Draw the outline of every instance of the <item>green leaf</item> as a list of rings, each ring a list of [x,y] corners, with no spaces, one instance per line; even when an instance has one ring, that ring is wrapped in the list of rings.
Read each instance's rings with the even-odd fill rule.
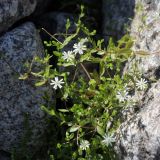
[[[61,46],[61,49],[65,47],[75,36],[76,38],[77,33],[74,34],[66,38]]]
[[[66,26],[66,30],[67,32],[69,28],[71,24],[70,25],[70,20],[68,18],[67,21],[65,28]]]
[[[96,30],[92,30],[94,31],[90,32],[90,34],[88,35],[93,36],[96,34]]]
[[[102,136],[105,134],[104,129],[100,126],[99,125],[95,128],[97,129],[97,133],[101,135]]]
[[[131,39],[130,35],[127,34],[123,36],[118,42],[118,48],[125,48],[125,47],[128,42],[132,42],[133,45],[133,43]],[[129,44],[129,46],[130,46],[130,45]]]
[[[55,56],[59,57],[63,54],[62,53],[57,51],[53,51],[53,53]]]
[[[56,114],[54,110],[52,109],[50,110],[43,105],[42,104],[41,109],[47,113],[52,116],[56,116]]]
[[[81,12],[85,11],[84,10],[84,5],[81,5]]]
[[[44,41],[44,43],[47,47],[51,47],[52,46],[51,42]]]
[[[20,80],[24,80],[28,78],[28,73],[24,73],[26,74],[20,76],[19,78]]]
[[[80,126],[75,125],[73,126],[69,129],[69,132],[73,132],[77,131],[80,127]]]
[[[92,79],[89,81],[89,85],[95,86],[96,85],[96,81],[93,79]]]
[[[152,54],[150,54],[150,53],[146,51],[141,50],[139,51],[134,51],[133,53],[139,56],[145,57]]]
[[[31,75],[35,76],[36,77],[44,77],[42,76],[44,72],[45,71],[41,71],[36,73],[32,72],[31,71]]]
[[[66,38],[65,39],[61,46],[59,46],[59,49],[63,49],[71,40],[77,36],[80,30],[79,26],[76,30],[76,33],[75,33],[71,35]]]
[[[71,66],[75,66],[75,63],[73,62],[67,62],[69,63],[64,63],[60,65],[66,67]]]
[[[99,51],[96,53],[99,55],[104,55],[105,53],[105,51],[103,50]]]
[[[109,63],[106,65],[107,67],[108,68],[112,70],[113,70],[114,66],[113,67],[113,63]]]
[[[36,82],[35,85],[37,87],[44,85],[47,81],[48,80],[46,80],[42,80],[44,81]]]
[[[63,113],[69,112],[69,110],[65,109],[57,109],[61,112],[65,112]]]
[[[98,40],[97,42],[97,46],[101,49],[101,46],[104,41],[103,38],[102,40]]]
[[[80,62],[87,61],[91,60],[90,59],[91,53],[89,51],[88,53],[81,55],[80,60]]]
[[[54,40],[51,41],[52,45],[52,46],[56,46],[58,50],[60,48],[61,44],[61,43]]]
[[[48,78],[50,73],[50,69],[52,66],[51,65],[47,65],[45,69],[44,76],[45,77],[47,77]]]
[[[111,39],[110,37],[109,42],[107,49],[108,52],[108,50],[111,51],[115,50],[116,46],[115,47],[115,43],[114,43],[112,38]]]
[[[100,76],[104,76],[103,75],[105,72],[105,62],[101,61],[100,64]]]

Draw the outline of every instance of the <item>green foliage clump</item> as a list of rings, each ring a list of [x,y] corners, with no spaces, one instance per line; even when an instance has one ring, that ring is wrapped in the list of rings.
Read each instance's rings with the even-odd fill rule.
[[[43,110],[53,117],[52,121],[52,125],[54,132],[52,136],[52,139],[48,153],[51,160],[78,160],[101,160],[112,160],[117,159],[116,155],[114,151],[114,146],[117,140],[116,131],[118,127],[125,119],[122,112],[131,107],[135,106],[137,102],[133,99],[131,95],[134,91],[135,87],[139,85],[139,90],[142,90],[146,88],[146,81],[140,84],[140,81],[136,83],[135,79],[139,78],[135,73],[122,75],[122,71],[124,64],[131,55],[132,41],[128,34],[123,37],[115,44],[111,38],[107,47],[104,46],[104,40],[94,40],[95,31],[90,32],[82,23],[81,19],[84,15],[83,11],[78,19],[76,32],[73,34],[67,34],[67,31],[70,27],[70,22],[68,19],[66,26],[66,33],[64,33],[64,41],[60,42],[55,36],[51,41],[45,43],[45,45],[56,47],[56,51],[53,51],[54,56],[58,57],[57,68],[54,68],[48,64],[51,57],[48,53],[44,59],[37,57],[34,60],[39,63],[43,64],[43,68],[39,73],[29,72],[33,76],[38,77],[38,82],[34,85],[39,86],[46,84],[50,84],[56,92],[57,99],[62,101],[55,106],[42,106]],[[73,41],[76,41],[72,49],[68,50],[66,49],[69,44],[70,47]],[[26,74],[20,78],[25,79],[27,78]],[[92,71],[88,66],[92,66]],[[82,37],[78,35],[83,35]]]

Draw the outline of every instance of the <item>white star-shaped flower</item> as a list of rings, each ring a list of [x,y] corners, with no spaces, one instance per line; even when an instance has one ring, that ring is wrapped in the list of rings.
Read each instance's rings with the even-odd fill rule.
[[[136,81],[136,85],[137,89],[144,90],[146,89],[147,85],[147,81],[145,79],[141,78],[141,79]]]
[[[129,98],[128,91],[124,90],[120,90],[122,91],[118,91],[116,96],[119,101],[122,102],[123,102]]]
[[[89,141],[85,140],[82,140],[80,144],[80,149],[85,150],[88,148],[89,148],[90,144]]]
[[[65,51],[61,54],[63,54],[62,58],[68,62],[73,60],[75,57],[75,56],[72,51],[66,51],[68,52]]]
[[[112,137],[114,136],[110,136],[106,134],[103,136],[104,140],[102,140],[102,144],[106,145],[107,146],[112,145],[113,142],[115,142],[115,138]]]
[[[63,80],[64,79],[60,79],[59,81],[58,77],[54,77],[56,78],[53,80],[52,79],[50,85],[53,85],[53,87],[55,90],[59,88],[62,88],[62,85],[60,85],[64,83]]]
[[[75,49],[73,51],[76,55],[78,52],[81,56],[83,54],[86,49],[87,51],[86,45],[85,45],[81,42],[77,43],[75,43],[73,47]]]

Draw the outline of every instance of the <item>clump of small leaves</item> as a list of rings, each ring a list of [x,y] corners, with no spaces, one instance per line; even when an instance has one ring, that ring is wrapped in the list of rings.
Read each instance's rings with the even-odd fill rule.
[[[42,106],[42,109],[52,116],[54,117],[55,123],[58,127],[57,130],[58,136],[56,133],[53,144],[54,148],[50,149],[50,159],[63,160],[61,159],[70,160],[112,160],[116,159],[116,155],[114,152],[114,146],[117,140],[116,131],[118,127],[125,119],[123,115],[124,111],[130,108],[134,108],[139,101],[132,96],[134,92],[143,92],[147,87],[147,81],[140,76],[137,72],[122,74],[122,70],[125,63],[131,55],[132,40],[128,34],[123,37],[115,44],[111,38],[107,47],[104,46],[104,40],[94,40],[95,31],[90,32],[82,23],[81,19],[84,15],[82,6],[82,12],[78,20],[76,32],[73,34],[64,34],[64,41],[61,42],[54,37],[51,41],[45,43],[45,45],[57,47],[53,53],[58,59],[57,68],[53,68],[48,63],[51,56],[47,54],[44,60],[38,57],[34,57],[36,62],[43,64],[43,70],[37,73],[30,72],[33,76],[38,77],[38,81],[35,86],[40,86],[48,83],[56,93],[57,96],[61,101],[63,105],[58,106],[59,104],[55,106]],[[90,72],[86,67],[86,63],[93,67],[96,63],[97,68]],[[68,44],[74,40],[75,42],[73,46],[66,49]],[[70,27],[70,23],[68,19],[66,26],[67,31]],[[83,36],[80,38],[81,32]],[[21,79],[25,79],[23,76]]]

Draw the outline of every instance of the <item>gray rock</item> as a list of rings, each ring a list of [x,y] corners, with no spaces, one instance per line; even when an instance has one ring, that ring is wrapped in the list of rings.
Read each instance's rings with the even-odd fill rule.
[[[35,8],[37,3],[36,0],[1,0],[0,3],[0,33],[7,30],[10,27],[17,21],[20,19],[21,19],[29,15],[33,12]]]
[[[136,60],[138,64],[139,69],[144,73],[147,78],[151,77],[153,78],[157,77],[157,72],[159,72],[159,68],[160,64],[159,62],[160,58],[160,49],[159,45],[160,37],[160,29],[159,24],[160,20],[159,16],[160,12],[160,1],[156,0],[155,1],[145,0],[110,0],[112,1],[103,0],[103,33],[106,40],[111,36],[119,38],[127,32],[130,31],[131,35],[133,38],[135,43],[134,44],[133,50],[137,52],[138,51],[145,51],[145,52],[150,54],[151,55],[144,58],[139,57],[141,56],[137,56]],[[132,67],[130,62],[128,67]],[[128,26],[126,31],[126,26]]]
[[[4,32],[15,23],[21,19],[22,19],[34,13],[34,16],[37,16],[43,13],[46,9],[51,3],[52,2],[53,4],[53,1],[51,0],[46,0],[45,2],[42,0],[1,0],[0,3],[0,33]]]
[[[143,58],[139,58],[140,61],[139,66],[146,76],[149,77],[153,76],[155,77],[159,69],[160,65],[160,48],[159,44],[160,40],[160,16],[159,18],[160,10],[160,1],[151,1],[153,2],[137,0],[136,3],[135,16],[132,22],[131,29],[131,35],[133,38],[135,42],[133,49],[135,51],[143,51],[149,54],[150,55]]]
[[[1,76],[0,83],[0,125],[0,150],[7,152],[11,152],[15,148],[19,148],[23,147],[22,143],[26,143],[27,149],[33,147],[33,150],[28,153],[34,154],[41,145],[43,141],[42,136],[46,128],[45,114],[40,108],[41,104],[46,103],[42,97],[45,91],[49,92],[49,88],[47,86],[36,88],[34,85],[35,80],[31,77],[24,81],[18,79],[20,75],[27,71],[25,65],[25,61],[30,63],[35,55],[42,56],[44,52],[42,44],[38,33],[34,25],[28,22],[17,28],[11,31],[6,33],[4,36],[0,37],[0,78]],[[33,64],[34,68],[37,69],[35,64]]]
[[[143,109],[136,115],[130,118],[127,122],[123,123],[120,129],[121,137],[119,140],[119,159],[122,160],[122,159],[127,160],[159,160],[160,156],[160,122],[160,94],[159,89],[160,91],[160,81],[157,81],[156,83],[152,85],[148,92],[145,96],[145,99],[143,103]]]
[[[116,148],[118,151],[120,160],[160,160],[160,129],[159,131],[160,125],[160,91],[159,93],[160,87],[160,79],[159,81],[160,75],[160,48],[159,44],[160,40],[160,19],[159,15],[160,11],[160,1],[151,1],[137,0],[135,7],[135,16],[133,19],[131,26],[131,34],[134,39],[134,43],[133,50],[136,54],[136,57],[130,61],[127,65],[127,71],[130,71],[132,64],[136,61],[139,71],[141,71],[144,77],[147,78],[150,83],[147,90],[143,95],[141,100],[141,104],[139,106],[140,111],[136,114],[130,115],[125,123],[123,123],[119,129],[119,132],[121,136],[118,143]],[[142,53],[147,55],[143,56],[141,55]]]

